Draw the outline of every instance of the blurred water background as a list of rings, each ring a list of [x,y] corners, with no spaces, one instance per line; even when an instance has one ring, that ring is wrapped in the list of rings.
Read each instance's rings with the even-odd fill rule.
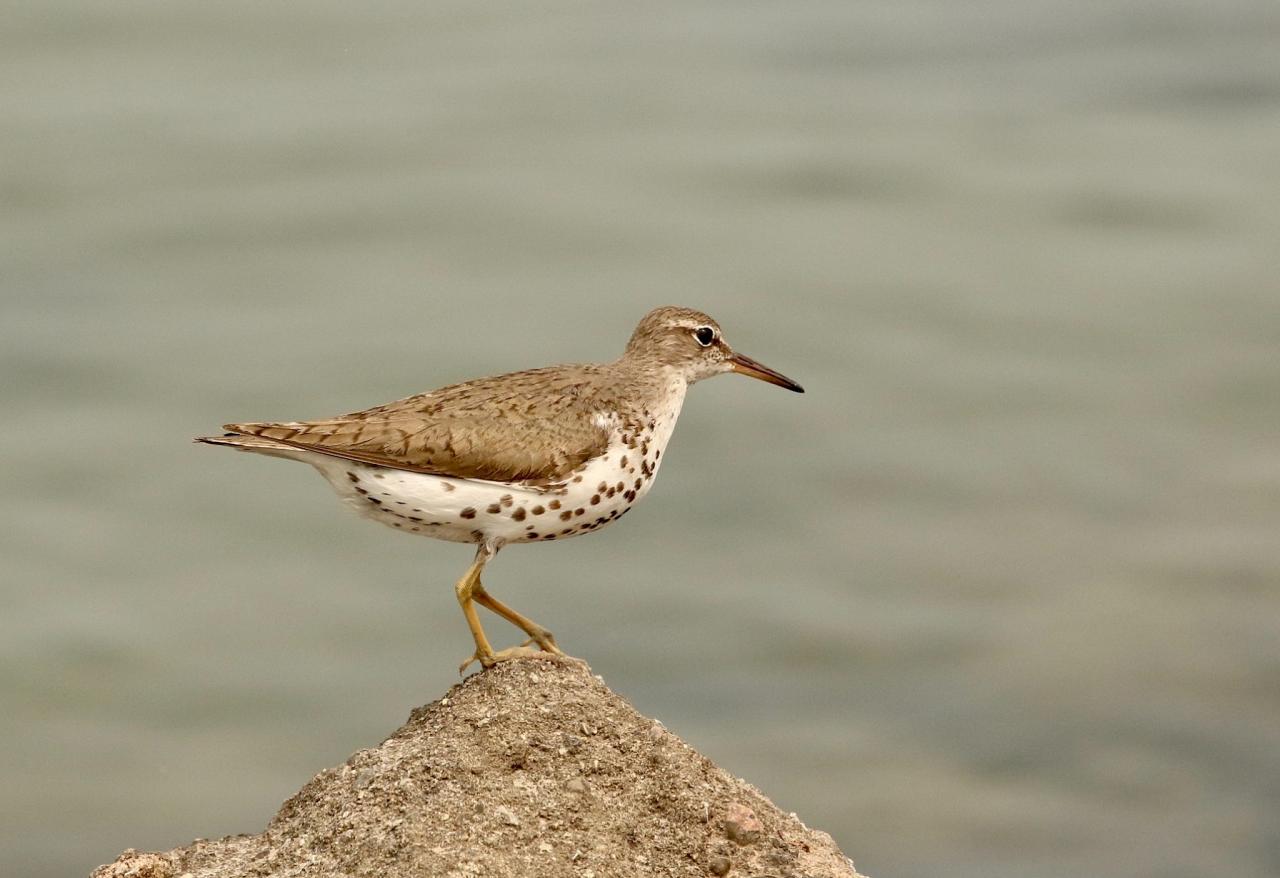
[[[319,418],[485,373],[618,355],[637,318],[655,304],[692,304],[719,317],[732,344],[806,384],[805,397],[728,376],[694,388],[655,491],[622,525],[585,540],[507,550],[490,569],[492,591],[543,622],[636,705],[833,836],[871,876],[1276,876],[1280,862],[1280,7],[1274,1],[1164,2],[421,3],[77,2],[6,3],[0,46],[0,376],[5,436],[0,462],[0,875],[80,875],[125,847],[166,848],[198,837],[257,830],[310,775],[379,739],[451,683],[469,641],[451,589],[471,553],[355,520],[309,468],[189,444],[227,420]]]

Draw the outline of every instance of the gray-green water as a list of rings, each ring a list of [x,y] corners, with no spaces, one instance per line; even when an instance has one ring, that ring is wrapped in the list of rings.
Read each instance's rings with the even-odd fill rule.
[[[0,468],[0,875],[78,875],[119,851],[255,829],[312,773],[373,742],[450,683],[469,642],[450,587],[469,558],[465,547],[408,538],[350,517],[310,469],[188,444],[225,420],[306,417],[350,410],[481,373],[615,355],[643,311],[669,301],[710,310],[738,347],[804,382],[803,398],[734,377],[694,389],[655,491],[622,525],[586,540],[508,550],[492,566],[491,588],[547,625],[637,705],[834,837],[874,876],[1262,876],[1280,874],[1280,14],[1276,3],[846,2],[823,3],[493,4],[7,3],[0,32]]]

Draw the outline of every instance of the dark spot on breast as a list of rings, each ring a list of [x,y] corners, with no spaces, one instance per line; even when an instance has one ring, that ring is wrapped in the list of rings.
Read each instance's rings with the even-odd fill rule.
[[[603,516],[595,520],[595,525],[600,525],[605,524],[608,520],[608,518]]]
[[[574,516],[581,516],[585,514],[585,508],[577,508],[574,512]]]
[[[506,494],[501,497],[499,501],[501,506],[509,508],[513,504],[513,500],[512,495]]]
[[[574,529],[573,528],[569,528],[561,531],[561,535],[567,535],[573,533]]]
[[[616,491],[621,492],[625,490],[625,486],[624,482],[620,481],[616,484]]]
[[[482,539],[484,535],[482,531],[478,530],[472,530],[470,535],[473,539],[478,541]]]
[[[608,485],[607,482],[601,481],[595,490],[599,493],[602,493],[607,490]]]
[[[573,483],[580,483],[583,481],[583,477],[580,475],[576,475],[572,480]]]
[[[546,540],[551,540],[555,539],[555,534],[551,533],[548,533],[541,536],[541,539]]]
[[[559,500],[552,500],[548,505],[550,509],[555,510],[561,508],[561,504]]]
[[[520,507],[511,512],[511,518],[516,521],[523,521],[526,516],[526,511],[524,507]]]
[[[494,503],[489,505],[486,509],[487,513],[492,514],[496,514],[501,511],[501,507],[499,503]]]
[[[572,516],[572,512],[568,510],[564,510],[566,511],[561,512],[559,516],[561,520],[569,520]]]
[[[379,472],[375,472],[374,474],[374,478],[379,479],[384,479],[385,477],[384,473]]]
[[[625,468],[628,466],[628,455],[623,455],[620,461],[620,467]]]
[[[356,485],[355,489],[359,494],[368,496],[368,491]]]
[[[380,506],[382,505],[382,501],[376,498],[372,497],[368,497],[369,502],[376,505]]]
[[[590,500],[590,505],[598,505],[601,500],[601,494],[594,494]]]
[[[634,483],[634,488],[638,491],[641,487],[643,483],[642,479],[637,478]]]
[[[545,512],[545,508],[540,505],[536,505],[530,510],[532,514],[536,516],[541,515]]]
[[[625,499],[629,502],[633,502],[636,496],[635,491],[631,490],[627,490],[624,494]]]
[[[451,492],[455,490],[456,486],[449,482],[442,482],[441,484],[445,491]]]
[[[460,511],[461,518],[466,519],[472,519],[476,517],[477,512],[474,507],[467,507]]]
[[[354,472],[348,471],[345,473],[352,483],[359,483],[359,478]]]

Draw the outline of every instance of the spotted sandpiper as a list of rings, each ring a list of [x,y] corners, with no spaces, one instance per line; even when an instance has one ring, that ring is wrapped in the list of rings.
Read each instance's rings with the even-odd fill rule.
[[[479,579],[484,566],[504,545],[558,540],[596,531],[623,516],[651,488],[690,384],[726,372],[737,372],[801,393],[801,385],[729,347],[716,321],[693,309],[668,306],[654,309],[641,320],[620,358],[610,363],[552,366],[460,383],[357,412],[322,420],[227,424],[227,434],[195,441],[304,462],[316,467],[348,505],[362,515],[404,532],[477,545],[475,560],[454,588],[476,646],[459,671],[477,660],[485,669],[502,660],[538,654],[530,645],[563,656],[551,632],[489,595]],[[482,628],[474,604],[480,604],[522,629],[530,638],[522,645],[494,652]]]

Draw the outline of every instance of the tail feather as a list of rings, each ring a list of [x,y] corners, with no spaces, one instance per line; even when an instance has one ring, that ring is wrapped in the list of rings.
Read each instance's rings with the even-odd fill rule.
[[[264,437],[229,433],[221,436],[215,436],[195,437],[193,441],[206,444],[231,447],[237,450],[293,459],[300,459],[306,452],[294,446],[287,445]]]

